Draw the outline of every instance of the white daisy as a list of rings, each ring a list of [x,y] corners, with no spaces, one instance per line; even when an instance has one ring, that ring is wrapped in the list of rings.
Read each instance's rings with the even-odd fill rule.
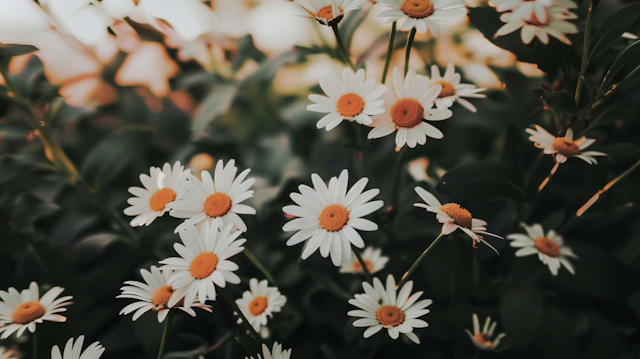
[[[557,163],[565,163],[569,158],[576,157],[581,159],[590,164],[597,164],[597,160],[593,156],[606,156],[605,153],[594,151],[582,151],[594,143],[596,139],[588,139],[584,136],[576,140],[573,140],[573,130],[569,128],[564,137],[556,137],[552,135],[540,126],[535,125],[536,130],[530,129],[524,130],[530,134],[529,140],[532,141],[537,148],[544,149],[544,153],[553,155]]]
[[[268,318],[271,318],[275,312],[280,312],[286,301],[286,297],[281,294],[276,287],[268,287],[268,280],[263,280],[259,282],[255,277],[250,280],[250,290],[244,292],[242,298],[236,300],[236,303],[247,319],[257,332],[260,332],[262,328],[266,329]],[[237,322],[242,323],[241,318]]]
[[[156,266],[151,266],[151,272],[144,269],[140,271],[145,283],[134,281],[127,281],[123,283],[128,285],[121,288],[122,294],[115,298],[128,298],[135,299],[138,301],[126,306],[119,314],[126,315],[136,311],[131,320],[135,321],[143,314],[150,310],[157,312],[158,322],[162,323],[169,313],[171,308],[180,309],[195,318],[196,314],[192,307],[186,307],[179,303],[172,308],[168,306],[169,301],[175,291],[172,286],[167,284],[168,280],[174,272],[171,270],[160,271]],[[192,306],[211,312],[210,306],[201,304],[197,304]]]
[[[330,254],[334,266],[340,266],[343,258],[347,260],[351,258],[351,243],[358,248],[364,248],[364,241],[356,230],[369,231],[374,231],[378,229],[377,224],[361,217],[369,215],[383,206],[383,202],[379,200],[368,202],[381,192],[377,189],[371,189],[363,193],[362,192],[368,182],[368,178],[362,178],[354,184],[347,193],[348,172],[345,168],[338,178],[334,177],[330,179],[328,188],[318,174],[312,174],[311,178],[315,189],[305,185],[299,185],[300,193],[291,193],[290,197],[298,206],[284,206],[283,211],[287,214],[299,217],[290,221],[283,226],[283,231],[299,231],[286,242],[289,247],[309,239],[302,253],[302,260],[306,259],[319,248],[321,255],[325,258]]]
[[[505,23],[495,34],[496,37],[505,35],[513,32],[521,28],[521,39],[526,44],[530,44],[535,36],[544,44],[549,44],[549,36],[553,36],[562,42],[569,45],[572,43],[565,34],[574,34],[579,32],[576,25],[565,20],[569,20],[578,19],[577,15],[569,11],[563,6],[551,6],[546,9],[546,20],[539,19],[535,12],[527,19],[519,18],[517,14],[511,12],[503,14],[500,18]]]
[[[306,107],[310,111],[324,113],[329,113],[317,122],[317,128],[324,128],[328,131],[336,127],[345,119],[359,123],[364,125],[368,125],[372,123],[371,115],[376,115],[384,112],[383,106],[384,100],[379,98],[386,90],[385,85],[377,84],[375,79],[370,79],[365,82],[365,72],[362,68],[355,73],[349,68],[345,68],[343,72],[342,81],[334,75],[320,79],[319,84],[327,96],[316,95],[316,94],[309,95],[309,99],[316,103]]]
[[[293,4],[295,8],[301,12],[306,17],[313,19],[324,25],[330,26],[339,23],[347,12],[359,9],[359,5],[365,1],[363,0],[295,0]]]
[[[542,226],[539,224],[535,224],[530,227],[521,222],[522,227],[526,230],[527,234],[516,233],[508,235],[507,238],[513,241],[509,244],[513,247],[520,248],[515,254],[518,257],[528,256],[537,253],[540,260],[543,264],[547,265],[554,276],[558,274],[559,268],[563,265],[571,274],[575,274],[574,268],[567,258],[579,258],[570,247],[563,245],[563,238],[553,230],[549,230],[545,236]]]
[[[473,217],[468,210],[455,203],[451,203],[441,204],[437,198],[432,194],[420,187],[415,187],[415,192],[427,203],[415,203],[414,206],[424,208],[428,211],[436,214],[437,221],[443,224],[442,230],[442,234],[446,235],[450,234],[459,228],[470,237],[472,238],[474,248],[477,248],[477,243],[482,242],[499,254],[497,250],[484,239],[481,235],[482,234],[504,239],[499,236],[485,231],[487,222]]]
[[[41,297],[39,295],[39,289],[36,282],[31,282],[29,288],[19,292],[11,286],[8,291],[0,291],[0,324],[5,325],[0,327],[1,339],[5,339],[15,332],[19,338],[27,328],[32,333],[36,332],[36,324],[46,321],[65,322],[67,317],[57,314],[67,310],[64,306],[70,305],[71,295],[55,299],[63,292],[64,288],[58,287],[54,287]]]
[[[369,271],[372,274],[384,268],[389,259],[388,257],[381,255],[381,249],[377,248],[370,247],[366,247],[361,255],[363,260]],[[348,260],[343,262],[339,272],[343,273],[363,273],[363,269],[361,264],[359,260],[355,256]]]
[[[51,359],[97,359],[101,357],[105,350],[105,348],[97,341],[90,345],[82,352],[82,347],[84,340],[84,335],[77,338],[74,345],[74,339],[72,338],[69,339],[65,346],[64,353],[63,355],[57,345],[52,348],[51,355]]]
[[[480,328],[478,316],[474,313],[473,316],[473,321],[474,331],[472,334],[467,328],[465,330],[471,339],[472,343],[477,347],[482,350],[487,350],[487,351],[495,349],[499,344],[502,338],[506,336],[505,332],[497,335],[495,339],[492,339],[493,334],[497,324],[497,321],[491,324],[491,318],[487,317],[482,331],[480,331]]]
[[[573,9],[577,8],[577,4],[569,0],[490,0],[488,5],[495,7],[498,12],[502,12],[512,10],[514,19],[515,18],[527,20],[534,16],[542,22],[547,21],[548,14],[547,9],[553,5],[563,7],[567,9]]]
[[[154,220],[170,210],[170,205],[182,191],[187,181],[187,177],[190,173],[190,169],[184,170],[179,161],[174,164],[173,168],[166,162],[162,169],[155,167],[150,168],[150,176],[143,174],[140,175],[140,179],[145,188],[137,187],[130,187],[128,191],[135,196],[128,199],[128,203],[132,205],[124,210],[125,215],[136,216],[130,223],[132,227],[146,225],[150,225]]]
[[[255,208],[239,203],[253,196],[254,191],[248,190],[255,181],[255,177],[245,180],[251,169],[246,169],[236,178],[237,167],[235,165],[235,160],[231,159],[225,167],[222,160],[218,161],[214,173],[215,182],[206,170],[201,173],[202,181],[193,175],[188,176],[188,182],[184,189],[183,195],[171,205],[170,216],[188,219],[184,223],[176,228],[176,232],[186,226],[210,222],[213,227],[220,229],[231,222],[239,231],[247,232],[247,226],[238,214],[248,214],[255,215]]]
[[[418,318],[430,312],[426,307],[432,304],[432,299],[427,299],[416,302],[422,295],[422,291],[411,294],[414,281],[409,281],[402,287],[397,295],[395,279],[392,275],[388,275],[386,283],[386,289],[378,278],[373,278],[373,287],[367,282],[363,282],[364,294],[355,294],[355,299],[350,299],[349,303],[361,309],[349,311],[347,315],[355,317],[362,317],[352,324],[356,327],[368,327],[363,334],[364,338],[368,338],[385,328],[392,339],[397,339],[401,333],[418,345],[420,341],[413,332],[413,328],[424,328],[428,326],[427,322]]]
[[[438,23],[450,21],[452,18],[467,12],[466,8],[461,1],[437,0],[377,0],[377,3],[389,8],[379,13],[378,17],[385,19],[385,26],[397,20],[399,29],[403,31],[409,31],[415,28],[418,33],[426,33],[427,29],[434,37],[438,37],[439,31]]]
[[[17,359],[19,358],[19,354],[15,351],[10,349],[6,349],[5,347],[0,347],[0,359]]]
[[[418,78],[414,70],[410,68],[405,79],[398,68],[393,69],[393,81],[394,89],[386,91],[384,95],[386,112],[377,116],[375,128],[370,131],[367,137],[371,139],[384,137],[397,130],[395,142],[397,147],[401,147],[406,144],[413,149],[418,144],[424,145],[429,137],[440,139],[444,137],[443,133],[437,128],[422,120],[437,121],[452,117],[452,112],[447,109],[438,109],[432,108],[442,89],[441,85],[437,84],[429,88],[429,83],[426,78]]]
[[[455,72],[455,68],[453,63],[449,62],[443,76],[441,76],[438,67],[432,64],[431,71],[431,79],[427,78],[430,87],[438,84],[443,87],[435,102],[437,109],[446,109],[451,107],[456,100],[461,105],[473,112],[477,111],[474,105],[461,97],[474,98],[486,98],[486,94],[479,94],[486,88],[478,88],[472,84],[461,84],[461,75]]]
[[[184,307],[191,307],[197,298],[203,305],[207,299],[216,300],[216,292],[214,284],[224,288],[227,282],[234,284],[240,283],[240,279],[233,271],[239,269],[238,265],[228,259],[244,250],[245,239],[237,239],[243,233],[239,231],[232,233],[233,225],[229,224],[221,231],[208,223],[204,223],[198,231],[193,225],[184,227],[179,233],[183,244],[175,243],[174,248],[181,257],[172,257],[159,262],[164,265],[159,269],[175,271],[167,281],[167,285],[172,285],[175,290],[168,303],[168,307],[173,307],[184,297]]]
[[[258,355],[257,359],[290,359],[292,349],[283,350],[282,345],[275,341],[272,349],[270,352],[268,347],[264,344],[262,344],[262,356]],[[245,357],[245,359],[255,359],[252,357]]]

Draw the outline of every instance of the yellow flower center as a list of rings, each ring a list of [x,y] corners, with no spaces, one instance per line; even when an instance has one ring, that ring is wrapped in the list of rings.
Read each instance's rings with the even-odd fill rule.
[[[437,84],[439,84],[443,87],[438,97],[441,98],[455,95],[456,93],[456,89],[454,85],[450,82],[445,80],[435,81],[431,86],[431,87]]]
[[[197,279],[202,279],[206,278],[214,272],[217,266],[219,260],[216,254],[209,252],[204,252],[195,257],[192,261],[189,269],[191,276]]]
[[[151,302],[156,306],[162,306],[167,309],[168,303],[174,291],[172,287],[168,285],[164,285],[155,290],[151,298]]]
[[[408,16],[412,18],[418,19],[422,19],[427,17],[433,14],[435,9],[433,5],[430,0],[405,0],[401,6],[401,10]]]
[[[568,156],[574,156],[579,154],[580,150],[578,146],[571,140],[561,137],[557,137],[553,142],[551,146],[553,150],[554,150],[563,155]]]
[[[449,203],[442,205],[439,209],[453,219],[456,225],[470,229],[472,228],[472,216],[470,212],[466,209],[455,203]]]
[[[189,167],[197,171],[207,170],[213,167],[214,163],[214,159],[209,154],[201,153],[196,155],[192,158],[190,162]]]
[[[15,323],[25,325],[30,323],[46,314],[46,309],[40,302],[36,301],[28,301],[20,304],[14,311],[12,315],[12,321]]]
[[[352,265],[352,269],[356,272],[363,272],[363,268],[361,264],[358,260],[355,260]],[[371,273],[373,272],[373,264],[370,260],[366,259],[363,259],[364,262],[370,274]]]
[[[149,206],[152,211],[159,211],[164,210],[167,204],[174,201],[176,197],[176,192],[169,188],[164,188],[155,192],[149,200]]]
[[[363,99],[359,95],[352,93],[348,93],[341,96],[337,103],[337,109],[339,113],[343,116],[348,117],[353,117],[361,113],[364,108],[365,104]]]
[[[256,296],[249,304],[248,309],[250,313],[254,316],[257,316],[263,313],[266,309],[268,305],[268,298],[265,296]]]
[[[560,246],[551,239],[546,237],[540,237],[535,240],[535,247],[538,251],[547,255],[551,257],[557,257],[561,254],[561,250]]]
[[[397,101],[391,108],[390,112],[392,120],[396,125],[397,127],[408,128],[412,128],[420,124],[424,117],[424,108],[416,99],[406,98]]]
[[[316,16],[320,18],[324,18],[329,20],[334,18],[334,16],[339,14],[333,14],[332,7],[330,4],[319,9]],[[343,8],[338,7],[340,12],[342,12]]]
[[[319,216],[319,223],[322,228],[328,231],[333,232],[340,231],[347,223],[349,219],[349,212],[346,208],[341,205],[334,204],[326,207],[322,210]]]
[[[217,192],[209,196],[208,196],[204,203],[203,208],[204,213],[211,217],[219,217],[224,215],[231,209],[232,203],[232,199],[226,194],[221,192]]]
[[[475,341],[482,345],[493,345],[493,341],[492,343],[491,338],[488,334],[484,333],[477,333],[474,337]]]
[[[376,318],[381,325],[386,328],[396,327],[404,323],[405,319],[405,314],[402,310],[397,307],[386,305],[388,306],[383,306],[376,311]]]

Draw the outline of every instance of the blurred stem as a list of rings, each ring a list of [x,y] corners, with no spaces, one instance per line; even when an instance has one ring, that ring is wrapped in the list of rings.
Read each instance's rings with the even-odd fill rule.
[[[335,35],[338,46],[341,52],[344,59],[345,63],[347,63],[354,72],[356,70],[355,66],[351,60],[349,56],[349,54],[344,44],[339,31],[337,22],[334,22],[331,26]]]
[[[32,355],[33,359],[37,359],[38,358],[37,354],[38,350],[37,336],[36,332],[33,332],[32,335]]]
[[[395,38],[397,23],[395,20],[392,25],[387,52],[385,57],[385,61],[381,82],[383,84],[385,84],[387,74],[393,50]]]
[[[588,65],[589,53],[590,41],[591,25],[593,13],[594,6],[594,2],[595,1],[591,0],[590,3],[585,27],[582,60],[581,67],[575,94],[575,98],[576,108],[579,108],[579,104],[582,91],[583,84],[587,69]]]
[[[426,255],[438,242],[440,239],[444,237],[444,233],[440,233],[435,239],[420,256],[403,276],[401,282],[398,284],[398,288],[401,290],[403,286],[408,280],[411,274],[415,271]]]
[[[373,359],[382,341],[383,336],[378,336],[378,338],[375,343],[373,347],[371,349],[367,357],[367,359]]]
[[[331,47],[325,38],[321,31],[321,27],[319,23],[317,21],[313,21],[314,26],[313,27],[315,32],[322,44],[323,45],[328,48],[330,48]]]
[[[262,339],[248,320],[244,314],[237,305],[236,303],[226,290],[225,288],[218,288],[219,291],[222,295],[229,303],[233,308],[237,314],[241,317],[242,323],[246,326],[250,333],[254,336],[257,341],[262,342]]]
[[[253,254],[245,247],[243,251],[243,252],[252,263],[262,272],[271,284],[277,287],[277,285],[275,281],[269,272]]]
[[[372,283],[372,276],[365,262],[360,253],[359,249],[352,245],[351,244],[352,249],[362,268],[362,270],[366,278],[369,283]]]
[[[414,26],[411,31],[409,36],[407,40],[405,54],[404,74],[406,75],[408,71],[409,67],[409,60],[412,47],[412,46],[416,32],[416,28]]]
[[[399,195],[399,191],[401,175],[402,161],[403,156],[406,147],[404,147],[398,152],[398,156],[394,168],[394,179],[392,185],[392,193],[391,202],[392,210],[396,210],[397,203]]]
[[[163,355],[170,325],[171,325],[172,318],[174,314],[174,310],[169,310],[169,313],[165,321],[165,324],[162,337],[158,354],[157,359],[161,359]]]
[[[542,190],[547,184],[551,178],[556,172],[559,166],[560,162],[556,162],[556,163],[552,169],[551,170],[549,174],[541,184],[539,185],[538,192],[542,191]]]

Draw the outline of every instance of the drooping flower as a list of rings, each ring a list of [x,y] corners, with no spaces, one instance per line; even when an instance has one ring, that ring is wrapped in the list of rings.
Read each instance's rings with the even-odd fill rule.
[[[544,231],[540,224],[535,224],[531,226],[521,223],[527,234],[516,233],[508,235],[507,238],[511,240],[510,247],[521,248],[515,252],[516,257],[520,257],[537,254],[541,262],[549,267],[550,271],[554,276],[558,274],[559,268],[563,265],[571,274],[575,274],[573,266],[567,258],[578,258],[578,256],[574,253],[570,247],[564,245],[563,238],[553,230],[549,230],[545,236]]]
[[[58,346],[56,345],[52,348],[51,355],[51,359],[99,359],[106,349],[97,341],[90,345],[82,352],[82,348],[84,340],[84,336],[79,336],[74,344],[74,339],[70,338],[66,344],[64,350],[64,354],[62,354]]]
[[[461,75],[455,72],[455,68],[453,63],[449,62],[443,76],[440,76],[440,71],[436,65],[432,65],[431,70],[431,78],[428,79],[430,87],[438,84],[443,87],[435,102],[437,109],[445,109],[450,108],[456,102],[473,112],[477,111],[476,107],[462,97],[473,98],[486,98],[486,95],[479,93],[487,89],[479,88],[472,84],[461,84]]]
[[[383,202],[379,200],[369,202],[381,192],[377,189],[371,189],[363,193],[362,192],[368,182],[368,178],[362,178],[354,184],[347,193],[348,172],[345,168],[338,178],[334,177],[330,179],[328,188],[317,173],[311,176],[314,188],[304,185],[299,186],[300,193],[291,193],[290,197],[298,206],[284,206],[283,211],[287,214],[299,217],[290,221],[283,226],[283,231],[298,231],[286,242],[288,246],[296,245],[310,238],[305,247],[302,254],[302,260],[306,259],[320,248],[320,254],[325,258],[331,254],[331,260],[335,266],[340,266],[343,259],[349,260],[351,256],[351,243],[358,248],[364,248],[365,244],[363,240],[356,230],[369,231],[374,231],[378,229],[377,224],[361,217],[367,216],[382,207]]]
[[[438,22],[446,22],[459,15],[466,13],[466,8],[461,1],[433,0],[377,0],[377,3],[389,8],[377,15],[385,20],[385,26],[397,20],[399,29],[403,31],[409,31],[415,28],[418,33],[426,33],[428,31],[436,38],[439,34]]]
[[[572,43],[565,34],[575,34],[579,31],[576,25],[565,20],[572,20],[577,19],[577,15],[573,13],[563,6],[552,6],[546,9],[546,20],[540,20],[534,11],[530,18],[524,19],[520,17],[514,12],[502,14],[500,18],[505,24],[495,34],[496,37],[506,35],[515,31],[521,28],[521,39],[526,44],[530,44],[532,40],[536,37],[544,44],[549,44],[549,36],[552,36],[564,43],[569,45]]]
[[[373,287],[367,282],[363,282],[364,294],[355,294],[355,299],[350,299],[349,303],[361,309],[349,311],[347,315],[361,318],[352,323],[356,327],[367,327],[364,333],[364,338],[368,338],[385,328],[392,339],[397,339],[401,333],[418,345],[420,341],[413,332],[413,328],[424,328],[428,326],[427,322],[418,318],[430,312],[426,307],[432,304],[432,299],[427,299],[417,302],[424,292],[411,293],[413,285],[413,281],[406,282],[397,295],[395,279],[392,275],[388,275],[385,288],[378,278],[373,278]]]
[[[257,359],[290,359],[292,349],[283,350],[282,345],[275,341],[272,350],[270,351],[266,344],[262,344],[262,357],[259,353]],[[254,359],[252,355],[252,357],[245,357],[245,359]]]
[[[236,303],[247,319],[257,332],[261,332],[261,329],[266,329],[268,318],[272,317],[273,313],[280,312],[286,301],[286,297],[281,294],[276,287],[269,287],[267,279],[259,282],[255,277],[250,280],[250,290],[244,292],[242,298],[236,300]],[[240,318],[238,321],[241,322]]]
[[[590,164],[597,164],[597,160],[593,156],[606,156],[605,153],[594,151],[583,151],[597,141],[594,139],[588,139],[584,136],[576,140],[573,140],[573,129],[568,129],[564,137],[556,137],[552,135],[540,126],[535,125],[536,130],[526,128],[526,132],[530,134],[529,140],[532,141],[537,148],[543,149],[545,154],[552,154],[557,163],[564,163],[570,158],[575,157],[579,158]]]
[[[388,257],[381,255],[381,249],[377,248],[370,247],[366,247],[361,255],[363,260],[369,271],[372,274],[384,268],[389,259]],[[363,269],[361,263],[357,258],[353,257],[349,260],[343,261],[340,270],[341,273],[363,273]]]
[[[482,332],[480,329],[479,320],[477,314],[473,313],[473,328],[474,332],[472,334],[467,328],[465,330],[469,336],[473,344],[480,349],[488,351],[495,349],[499,344],[502,338],[503,338],[507,335],[505,333],[501,333],[497,335],[493,340],[492,337],[498,321],[491,323],[491,318],[487,316]]]
[[[295,8],[299,10],[304,16],[316,20],[322,25],[331,26],[340,22],[346,13],[358,9],[360,4],[364,2],[364,0],[295,0],[293,4]]]

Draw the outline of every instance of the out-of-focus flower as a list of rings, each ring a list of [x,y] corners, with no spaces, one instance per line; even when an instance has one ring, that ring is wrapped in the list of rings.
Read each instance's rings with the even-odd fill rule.
[[[418,33],[426,33],[428,31],[436,38],[439,34],[439,30],[438,23],[447,21],[456,16],[466,13],[466,8],[461,2],[457,0],[449,2],[446,0],[378,0],[377,3],[390,8],[377,15],[385,20],[385,25],[398,21],[399,30],[408,31],[415,28]]]
[[[275,54],[289,51],[293,45],[309,44],[312,34],[314,24],[306,19],[296,16],[299,12],[292,5],[290,1],[282,0],[273,0],[269,1],[263,1],[250,12],[248,19],[250,32],[255,42],[256,47],[269,54]]]
[[[81,0],[77,1],[61,0],[40,0],[39,3],[52,17],[52,23],[63,33],[69,34],[83,44],[88,46],[97,45],[105,40],[108,36],[108,27],[116,20],[103,11],[101,7],[92,5],[90,0]]]
[[[597,164],[597,160],[593,156],[606,156],[605,153],[594,151],[583,151],[594,143],[596,139],[588,139],[584,136],[576,140],[573,140],[573,129],[568,129],[564,137],[556,137],[552,135],[540,126],[535,124],[535,129],[526,129],[526,132],[530,134],[529,140],[534,142],[535,147],[543,149],[545,154],[552,154],[557,163],[565,163],[570,158],[576,157],[581,159],[590,164]]]
[[[263,280],[259,282],[256,278],[252,278],[249,283],[250,287],[250,291],[245,291],[241,299],[237,299],[236,303],[249,322],[257,332],[262,332],[261,329],[266,329],[268,318],[272,317],[273,313],[280,312],[286,301],[286,297],[281,294],[276,287],[268,287],[268,280]],[[260,333],[264,336],[268,335],[268,331],[265,333]],[[242,319],[238,319],[238,323],[242,323]]]
[[[66,344],[63,355],[57,345],[52,348],[51,355],[51,359],[99,359],[106,349],[97,341],[88,346],[83,352],[82,348],[84,340],[84,335],[77,338],[74,345],[74,339],[70,338]]]
[[[372,274],[384,268],[389,259],[388,257],[380,255],[382,252],[380,248],[366,247],[361,256],[370,274]],[[342,264],[340,271],[342,273],[364,273],[362,266],[358,259],[352,256],[351,260],[345,261]]]
[[[344,16],[345,13],[358,9],[360,4],[364,2],[364,0],[295,0],[293,5],[297,9],[305,16],[316,20],[321,24],[329,26],[340,22]]]
[[[398,339],[400,332],[417,345],[421,342],[412,329],[416,328],[424,328],[428,326],[427,322],[418,318],[431,312],[426,307],[432,304],[432,299],[427,299],[417,302],[424,292],[411,293],[413,285],[413,281],[406,282],[397,294],[396,282],[392,275],[388,275],[385,288],[378,278],[373,278],[373,287],[367,282],[363,282],[364,294],[355,294],[355,299],[350,299],[349,303],[361,309],[349,311],[347,315],[361,318],[352,323],[356,327],[367,327],[364,333],[364,338],[368,338],[385,328],[392,339]]]
[[[455,68],[453,63],[449,62],[443,76],[440,76],[440,71],[436,65],[432,65],[431,70],[431,78],[429,79],[430,87],[438,84],[442,86],[442,89],[438,97],[435,102],[438,109],[446,109],[451,107],[456,100],[461,105],[473,112],[477,111],[474,105],[462,97],[473,98],[486,98],[485,94],[478,93],[487,89],[479,88],[472,84],[461,84],[461,75],[455,72]]]
[[[531,226],[521,223],[527,234],[522,234],[518,233],[508,235],[507,238],[511,240],[510,246],[521,249],[516,251],[515,256],[520,257],[537,254],[541,262],[549,267],[550,271],[554,276],[558,274],[559,268],[563,265],[571,274],[575,274],[574,268],[567,258],[579,258],[573,252],[571,248],[564,245],[563,238],[553,230],[549,230],[545,236],[544,231],[540,224],[535,224]]]
[[[361,217],[367,216],[382,207],[383,201],[369,201],[381,192],[377,189],[371,189],[362,193],[368,181],[367,177],[359,179],[347,193],[348,181],[348,172],[345,168],[338,178],[334,177],[330,179],[328,188],[318,174],[312,174],[312,181],[315,189],[305,185],[299,185],[300,193],[291,193],[290,197],[298,206],[284,206],[283,211],[287,214],[299,217],[288,222],[283,226],[283,231],[298,231],[286,242],[288,246],[296,245],[310,238],[303,251],[301,258],[306,259],[320,248],[320,254],[325,258],[331,254],[331,260],[335,266],[340,266],[343,259],[349,260],[351,256],[351,243],[358,248],[364,248],[365,244],[363,240],[356,230],[369,231],[374,231],[378,229],[377,224]]]
[[[262,344],[262,358],[259,353],[257,359],[290,359],[292,349],[284,350],[282,349],[282,345],[275,341],[272,349],[270,352],[268,347],[264,344]],[[252,357],[245,357],[245,359],[255,359]]]
[[[170,0],[139,0],[137,6],[131,10],[129,17],[134,21],[141,23],[147,23],[162,32],[163,28],[161,24],[161,20],[167,22],[175,32],[183,39],[187,41],[192,41],[202,35],[207,34],[213,29],[215,21],[215,17],[212,9],[199,0],[182,0],[178,1]],[[129,3],[122,6],[130,7]]]
[[[19,359],[20,357],[19,353],[13,350],[5,348],[6,347],[0,347],[0,359]]]
[[[474,345],[480,349],[488,351],[495,349],[499,344],[502,338],[503,338],[507,335],[504,333],[500,333],[493,340],[492,338],[494,331],[497,325],[497,321],[491,324],[491,318],[487,316],[482,332],[480,329],[479,320],[477,314],[473,313],[473,328],[474,332],[472,333],[467,329],[465,329],[471,340]]]
[[[546,20],[539,19],[535,12],[527,19],[525,19],[515,16],[515,12],[504,13],[500,18],[505,23],[495,34],[496,37],[505,35],[521,29],[521,39],[525,44],[529,44],[535,36],[544,44],[549,44],[549,36],[555,37],[562,42],[569,45],[572,43],[565,34],[573,34],[578,33],[578,29],[576,25],[565,20],[570,20],[577,19],[577,15],[571,12],[564,6],[558,6],[554,5],[546,9]]]
[[[133,52],[129,53],[125,60],[117,72],[115,78],[116,83],[121,86],[144,86],[148,87],[155,97],[166,97],[169,93],[170,88],[168,79],[178,74],[179,68],[177,64],[171,59],[162,45],[158,43],[143,41]]]
[[[192,174],[201,180],[201,172],[210,170],[214,166],[215,162],[212,156],[206,153],[199,153],[191,158],[189,165],[189,167],[192,171]]]

